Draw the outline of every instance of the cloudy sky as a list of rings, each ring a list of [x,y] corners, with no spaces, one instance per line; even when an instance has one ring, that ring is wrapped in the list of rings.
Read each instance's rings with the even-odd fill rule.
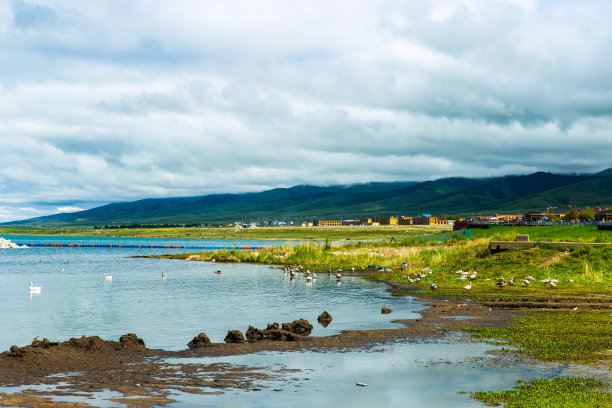
[[[606,0],[412,0],[308,0],[221,0],[100,0],[4,0],[0,2],[0,222],[94,207],[105,203],[153,197],[188,196],[224,192],[248,192],[308,183],[322,185],[375,181],[424,180],[450,176],[480,177],[541,171],[592,173],[612,166],[612,4]]]

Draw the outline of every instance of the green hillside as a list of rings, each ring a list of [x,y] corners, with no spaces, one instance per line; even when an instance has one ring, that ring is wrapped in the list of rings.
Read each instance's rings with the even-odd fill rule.
[[[2,225],[89,225],[175,223],[199,223],[212,222],[270,220],[274,219],[299,221],[316,218],[353,219],[370,216],[415,215],[423,212],[438,214],[468,214],[482,212],[542,210],[550,205],[562,212],[569,205],[612,205],[612,168],[593,175],[563,175],[540,172],[529,175],[479,179],[449,178],[417,183],[409,182],[371,183],[322,187],[302,185],[289,188],[279,188],[258,193],[213,195],[190,197],[139,200],[134,202],[115,203],[80,212],[55,215],[7,223]]]

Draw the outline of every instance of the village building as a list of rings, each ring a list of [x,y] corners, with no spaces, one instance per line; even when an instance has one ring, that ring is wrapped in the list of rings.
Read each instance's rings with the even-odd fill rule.
[[[412,225],[412,217],[402,216],[398,218],[397,224],[400,225]]]
[[[340,226],[342,225],[342,221],[340,220],[314,220],[313,222],[313,226]]]
[[[422,216],[420,217],[413,217],[412,220],[412,225],[446,225],[448,221],[438,218],[439,217],[427,216]]]
[[[601,211],[595,214],[595,220],[598,221],[606,222],[608,221],[612,221],[612,210],[608,209],[608,210]]]
[[[380,217],[375,220],[380,224],[378,225],[397,225],[398,221],[397,217]]]

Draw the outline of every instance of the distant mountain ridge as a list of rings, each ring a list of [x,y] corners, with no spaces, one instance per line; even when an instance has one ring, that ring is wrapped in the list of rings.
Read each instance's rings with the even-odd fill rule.
[[[173,198],[147,199],[131,202],[115,203],[75,213],[66,213],[6,223],[1,225],[90,225],[174,223],[194,223],[267,220],[348,219],[377,216],[412,215],[423,213],[464,215],[478,213],[517,212],[556,207],[558,212],[565,212],[569,205],[585,206],[612,205],[612,168],[592,175],[568,175],[539,172],[527,175],[476,179],[464,178],[448,178],[422,182],[409,182],[369,183],[323,187],[319,186],[301,185],[288,188],[278,188],[257,193],[226,194]]]

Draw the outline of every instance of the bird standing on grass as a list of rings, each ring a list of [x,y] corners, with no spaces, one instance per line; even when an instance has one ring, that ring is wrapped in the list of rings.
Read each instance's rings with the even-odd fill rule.
[[[464,285],[464,289],[469,290],[471,289],[471,282],[469,283],[465,286]]]

